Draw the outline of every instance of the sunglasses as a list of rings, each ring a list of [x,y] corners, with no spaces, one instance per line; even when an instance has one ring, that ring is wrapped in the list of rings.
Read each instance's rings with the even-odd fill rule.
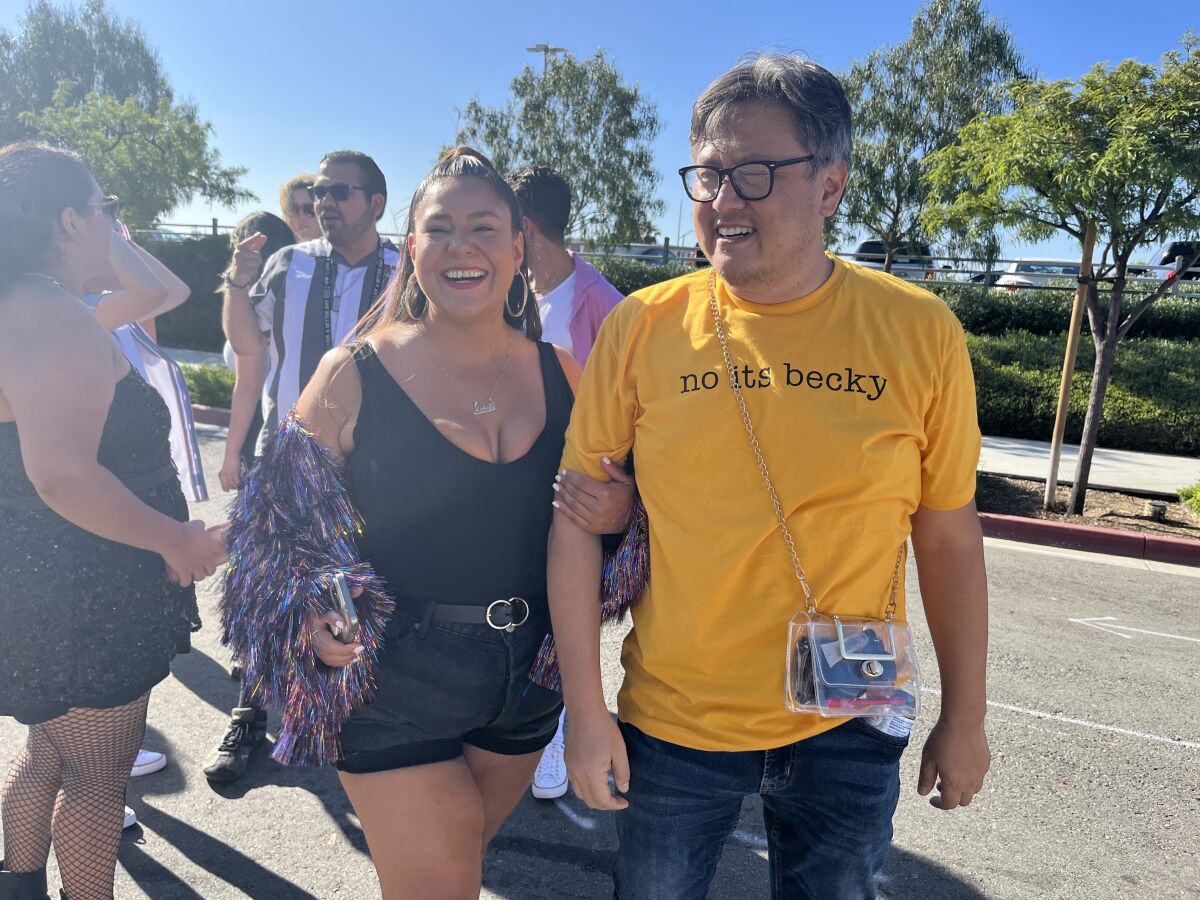
[[[306,217],[315,217],[315,208],[313,203],[306,203],[304,204],[292,204],[291,207],[292,214],[302,215]]]
[[[308,188],[309,197],[318,202],[322,200],[327,196],[331,196],[333,200],[340,203],[348,200],[352,191],[361,189],[366,195],[367,191],[364,186],[354,184],[338,183],[327,185],[315,185]]]
[[[114,195],[109,195],[98,201],[89,201],[88,207],[92,209],[98,210],[106,217],[115,222],[120,204],[120,198]]]

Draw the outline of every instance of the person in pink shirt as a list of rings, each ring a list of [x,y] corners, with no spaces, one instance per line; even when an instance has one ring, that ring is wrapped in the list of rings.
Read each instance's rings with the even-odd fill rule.
[[[543,323],[543,339],[570,351],[579,363],[584,367],[602,321],[624,296],[579,255],[565,249],[566,231],[571,209],[571,192],[569,184],[558,172],[546,166],[526,166],[510,174],[507,179],[522,205],[529,257],[530,286],[536,298]]]

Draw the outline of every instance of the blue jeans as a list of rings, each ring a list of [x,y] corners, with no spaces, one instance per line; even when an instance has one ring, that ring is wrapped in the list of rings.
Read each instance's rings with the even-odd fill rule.
[[[751,793],[761,794],[768,845],[772,900],[867,900],[876,896],[876,876],[885,861],[892,836],[892,819],[899,795],[899,760],[908,740],[883,733],[858,718],[807,740],[768,751],[724,752],[694,750],[651,737],[631,725],[621,722],[630,762],[629,808],[616,814],[619,849],[613,877],[618,900],[704,900],[727,838],[735,830],[744,798]]]

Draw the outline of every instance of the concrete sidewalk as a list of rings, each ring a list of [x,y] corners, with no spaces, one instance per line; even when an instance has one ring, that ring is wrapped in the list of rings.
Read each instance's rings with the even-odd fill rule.
[[[1116,490],[1176,497],[1178,489],[1200,482],[1200,459],[1130,451],[1098,449],[1094,453],[1089,482],[1091,488]],[[1024,478],[1046,479],[1049,470],[1050,446],[1048,442],[984,436],[978,471]],[[1072,485],[1079,449],[1077,445],[1063,445],[1059,468],[1059,485]]]

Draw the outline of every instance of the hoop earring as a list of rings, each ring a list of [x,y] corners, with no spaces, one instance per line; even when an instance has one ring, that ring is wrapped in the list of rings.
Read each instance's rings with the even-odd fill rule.
[[[413,291],[405,301],[406,308],[411,318],[415,321],[422,319],[427,307],[427,301],[418,308],[416,302],[424,298],[419,289]]]
[[[520,319],[524,314],[528,304],[530,292],[528,280],[524,273],[518,270],[518,274],[522,281],[523,285],[523,297],[519,309],[515,311],[509,306],[508,297],[506,297],[505,304],[506,311],[515,319]]]

